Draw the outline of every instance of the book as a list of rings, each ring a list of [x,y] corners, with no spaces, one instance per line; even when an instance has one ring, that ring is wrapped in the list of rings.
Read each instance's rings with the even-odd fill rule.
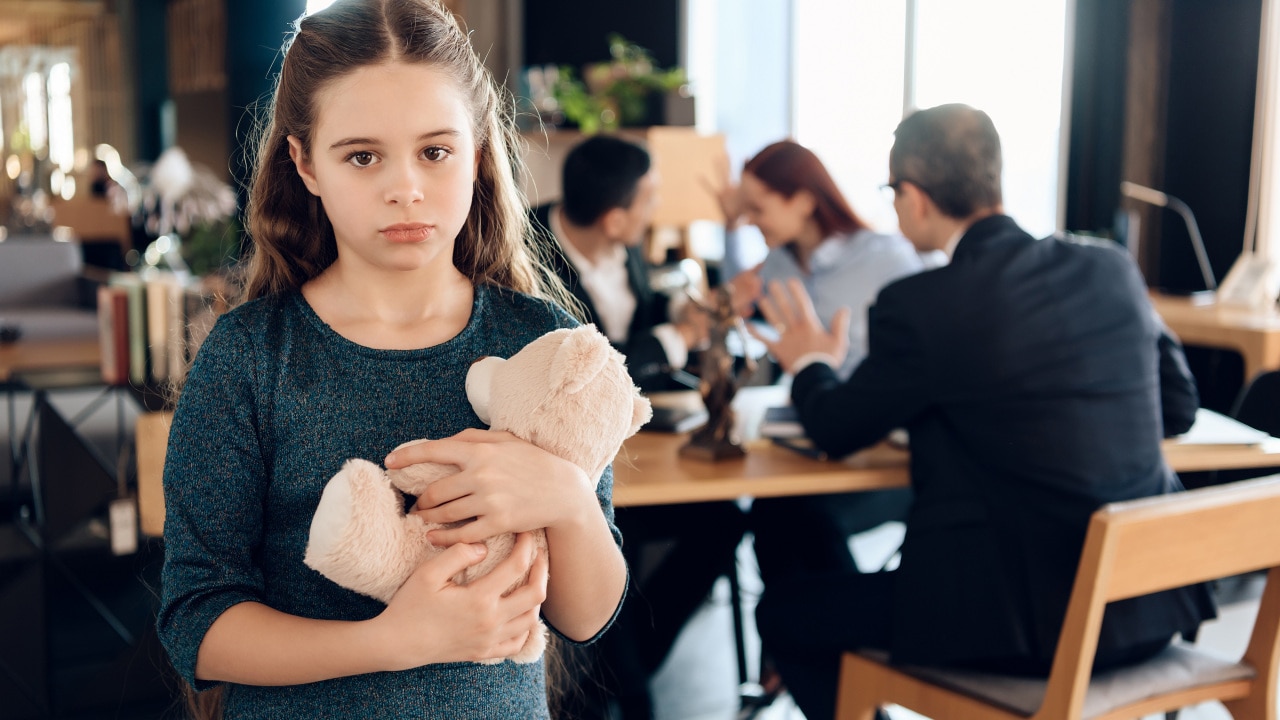
[[[176,279],[165,276],[157,276],[145,280],[146,311],[146,336],[149,353],[149,379],[161,384],[169,377],[169,363],[168,359],[169,341],[168,325],[170,318],[168,307],[171,287],[177,283]]]
[[[134,273],[123,272],[114,274],[109,281],[110,285],[122,288],[127,295],[128,319],[126,326],[127,330],[129,358],[128,369],[128,381],[137,386],[145,385],[148,378],[148,353],[145,285],[142,279]]]
[[[99,325],[101,372],[103,382],[109,385],[122,385],[128,382],[129,361],[128,312],[128,296],[123,288],[104,284],[97,288],[97,306]]]
[[[805,436],[805,431],[799,420],[795,407],[790,405],[767,408],[760,426],[759,433],[761,437],[770,438],[800,438]]]
[[[177,380],[183,379],[186,369],[195,358],[200,346],[211,330],[219,315],[228,309],[225,301],[214,292],[199,285],[187,289],[184,296],[185,314],[185,363],[182,375]]]
[[[708,419],[708,414],[704,407],[695,409],[668,407],[656,407],[652,408],[653,415],[650,421],[643,426],[641,430],[656,432],[681,433],[693,430],[705,424]]]
[[[166,308],[168,315],[166,322],[166,355],[169,365],[167,374],[169,381],[177,383],[184,379],[188,363],[186,351],[186,312],[185,297],[189,290],[182,282],[175,282],[169,285],[169,295]]]

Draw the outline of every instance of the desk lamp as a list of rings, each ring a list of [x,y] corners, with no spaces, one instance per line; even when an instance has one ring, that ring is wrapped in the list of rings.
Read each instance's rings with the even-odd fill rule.
[[[1207,289],[1214,292],[1217,288],[1217,283],[1212,270],[1195,217],[1189,207],[1182,201],[1163,192],[1127,181],[1122,181],[1120,185],[1121,193],[1126,196],[1156,206],[1173,210],[1181,216],[1186,224],[1197,259],[1198,264]]]

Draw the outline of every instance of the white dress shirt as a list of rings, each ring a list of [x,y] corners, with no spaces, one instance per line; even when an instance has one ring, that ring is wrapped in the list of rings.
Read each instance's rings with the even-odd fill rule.
[[[630,327],[637,306],[637,300],[630,286],[628,275],[626,249],[620,245],[613,246],[598,262],[592,262],[567,239],[560,217],[560,209],[557,205],[549,214],[550,228],[566,257],[578,272],[579,280],[595,307],[598,320],[603,327],[599,328],[614,344],[624,344],[628,339]],[[680,332],[670,323],[662,323],[650,329],[662,346],[670,366],[679,369],[684,368],[688,361],[688,348]]]

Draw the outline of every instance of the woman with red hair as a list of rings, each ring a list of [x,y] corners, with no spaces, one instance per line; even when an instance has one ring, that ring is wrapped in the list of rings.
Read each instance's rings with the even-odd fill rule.
[[[785,140],[767,146],[744,164],[740,187],[726,182],[718,197],[726,218],[726,230],[733,230],[742,219],[759,228],[770,252],[761,264],[734,277],[730,282],[738,312],[749,317],[769,281],[797,278],[804,283],[824,326],[829,327],[839,308],[849,307],[849,352],[838,374],[846,378],[866,354],[867,310],[882,287],[899,278],[925,269],[923,262],[913,246],[901,236],[875,233],[854,211],[817,155],[797,142]]]
[[[740,188],[726,182],[719,195],[729,231],[743,219],[759,228],[770,251],[762,263],[730,280],[736,311],[749,318],[769,282],[799,279],[804,285],[824,326],[830,327],[840,308],[849,308],[849,353],[838,374],[846,378],[867,353],[867,311],[883,286],[926,267],[913,246],[902,236],[874,232],[853,210],[820,160],[812,151],[791,140],[768,145],[744,165]],[[795,575],[859,571],[848,546],[848,536],[906,516],[912,497],[908,488],[871,492],[759,499],[752,504],[750,526],[761,577],[766,587]],[[767,689],[776,692],[776,677],[761,679]]]

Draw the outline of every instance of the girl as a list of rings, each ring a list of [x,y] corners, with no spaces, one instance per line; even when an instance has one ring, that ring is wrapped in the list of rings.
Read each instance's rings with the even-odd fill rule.
[[[915,249],[903,237],[875,233],[857,216],[818,157],[812,151],[790,140],[769,144],[743,166],[740,188],[726,182],[719,194],[728,230],[734,229],[742,216],[759,229],[770,251],[762,264],[731,279],[736,306],[741,315],[749,316],[769,281],[801,278],[825,327],[829,327],[839,308],[849,307],[849,352],[838,374],[846,378],[866,354],[866,312],[881,288],[896,279],[920,271],[924,266]]]
[[[534,628],[539,614],[569,641],[590,642],[612,621],[627,581],[610,503],[612,475],[607,472],[596,491],[580,469],[512,436],[483,430],[465,398],[464,377],[470,362],[484,355],[508,356],[544,332],[576,322],[549,299],[561,294],[524,245],[528,222],[512,176],[511,131],[489,78],[450,14],[435,0],[348,0],[300,21],[286,50],[251,189],[247,222],[254,243],[244,304],[222,317],[201,348],[174,417],[165,475],[166,551],[158,629],[174,666],[197,689],[225,684],[225,716],[291,718],[547,717],[543,663],[480,665],[470,661],[512,654]],[[446,438],[384,461],[390,468],[425,459],[458,465],[461,472],[419,499],[417,509],[426,521],[476,520],[431,538],[450,549],[420,567],[387,605],[345,590],[302,565],[310,522],[325,483],[347,458],[380,458],[404,440]],[[482,538],[500,532],[522,532],[512,555],[487,577],[461,588],[448,579],[483,556]],[[547,527],[548,556],[535,555],[528,530]],[[530,582],[504,598],[501,593],[527,570]]]

